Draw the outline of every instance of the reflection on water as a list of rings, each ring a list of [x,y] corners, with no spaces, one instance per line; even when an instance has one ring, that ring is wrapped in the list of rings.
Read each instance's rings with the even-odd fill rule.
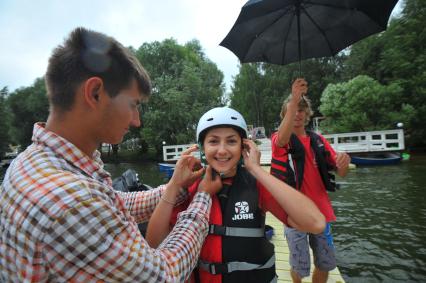
[[[337,249],[337,258],[339,267],[346,281],[352,282],[426,282],[426,193],[423,185],[426,180],[426,157],[418,157],[397,166],[369,167],[360,167],[351,171],[346,178],[342,180],[342,189],[336,193],[331,195],[338,219],[334,227],[335,240]]]

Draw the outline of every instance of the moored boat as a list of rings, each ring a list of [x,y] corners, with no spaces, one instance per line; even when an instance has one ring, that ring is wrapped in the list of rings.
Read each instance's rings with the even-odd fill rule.
[[[167,178],[171,178],[173,174],[175,168],[175,164],[165,163],[158,163],[159,169],[159,171],[165,173],[167,177]]]
[[[352,154],[351,157],[351,163],[352,163],[359,166],[360,165],[392,165],[400,163],[402,159],[401,155],[399,153],[391,152],[386,152],[384,153],[379,153],[360,155]]]

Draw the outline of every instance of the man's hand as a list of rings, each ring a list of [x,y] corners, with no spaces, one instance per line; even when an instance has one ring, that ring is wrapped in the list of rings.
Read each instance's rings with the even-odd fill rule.
[[[180,156],[188,155],[192,155],[191,153],[196,151],[197,149],[198,151],[198,145],[196,144],[194,144],[192,145],[180,154],[182,155]]]
[[[207,165],[206,169],[206,173],[203,179],[200,183],[198,189],[199,192],[205,192],[211,194],[209,195],[213,195],[219,192],[222,187],[222,182],[220,177],[218,174],[214,174],[213,171],[214,169],[209,165]]]
[[[194,146],[186,150],[187,151],[182,152],[181,157],[176,164],[173,175],[169,182],[169,185],[178,189],[190,186],[193,183],[203,175],[204,169],[201,165],[200,160],[190,154],[198,148]]]

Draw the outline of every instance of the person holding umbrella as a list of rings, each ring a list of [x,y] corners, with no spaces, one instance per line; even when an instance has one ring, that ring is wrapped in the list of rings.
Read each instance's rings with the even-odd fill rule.
[[[310,266],[309,245],[313,251],[315,268],[313,275],[312,282],[327,282],[328,272],[336,267],[336,262],[330,223],[336,219],[327,191],[335,191],[334,175],[329,171],[336,170],[338,175],[343,177],[347,174],[350,161],[350,157],[345,153],[336,153],[324,137],[318,134],[304,129],[313,113],[311,108],[309,99],[305,96],[308,90],[308,85],[305,79],[297,78],[292,85],[292,93],[283,103],[280,115],[282,120],[277,132],[271,135],[272,149],[271,174],[282,180],[301,192],[314,201],[326,219],[327,223],[325,231],[317,234],[304,232],[291,225],[285,226],[285,233],[290,252],[291,275],[294,282],[301,282],[301,278],[308,276],[310,272]]]

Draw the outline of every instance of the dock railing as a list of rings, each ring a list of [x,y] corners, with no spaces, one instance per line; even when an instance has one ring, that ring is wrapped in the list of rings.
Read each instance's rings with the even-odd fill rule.
[[[374,152],[382,152],[391,151],[395,152],[405,150],[404,133],[402,129],[396,129],[394,130],[388,130],[364,132],[343,133],[323,135],[328,140],[335,151],[341,151],[349,153]],[[169,145],[163,146],[163,160],[166,162],[173,162],[178,160],[182,152],[191,146],[193,144],[185,144],[181,145]],[[271,150],[271,143],[270,139],[265,138],[263,139],[257,139],[258,147],[261,153],[261,164],[266,165],[270,164],[272,155]],[[199,158],[199,151],[193,153],[193,155]]]
[[[367,152],[401,151],[405,149],[404,136],[403,129],[397,129],[393,130],[387,130],[377,131],[361,132],[330,134],[324,136],[330,143],[334,150],[338,151],[342,151],[350,153]]]
[[[181,153],[193,145],[194,144],[184,144],[182,145],[167,145],[163,146],[163,160],[167,162],[172,161],[177,161],[180,157]],[[193,151],[193,155],[198,158],[200,158],[200,155],[198,151],[194,152]]]

